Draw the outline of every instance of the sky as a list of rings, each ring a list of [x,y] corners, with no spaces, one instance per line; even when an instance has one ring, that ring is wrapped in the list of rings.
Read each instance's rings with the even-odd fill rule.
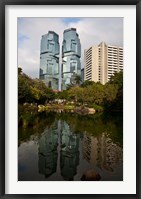
[[[22,69],[24,73],[33,78],[39,78],[40,56],[40,46],[41,36],[48,33],[48,31],[52,31],[56,32],[59,36],[60,48],[60,53],[61,51],[63,36],[63,30],[70,28],[76,28],[79,35],[81,46],[81,67],[84,68],[84,50],[94,45],[98,45],[103,41],[107,44],[112,45],[123,46],[123,18],[106,17],[102,18],[68,18],[31,18],[25,17],[27,18],[18,18],[18,64]]]

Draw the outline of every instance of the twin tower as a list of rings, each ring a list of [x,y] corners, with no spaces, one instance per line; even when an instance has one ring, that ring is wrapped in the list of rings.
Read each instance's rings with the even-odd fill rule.
[[[76,75],[81,75],[81,64],[80,60],[81,54],[81,46],[79,36],[77,33],[75,28],[69,28],[71,29],[64,30],[63,36],[62,51],[62,58],[60,63],[59,59],[60,61],[60,51],[59,36],[53,31],[49,31],[48,34],[43,35],[41,40],[40,53],[40,79],[44,81],[46,85],[54,90],[66,90],[68,84],[74,83],[73,82]]]

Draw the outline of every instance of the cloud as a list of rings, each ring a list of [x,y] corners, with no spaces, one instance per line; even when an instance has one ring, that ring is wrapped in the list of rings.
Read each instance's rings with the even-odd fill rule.
[[[63,36],[63,31],[68,28],[72,27],[76,28],[79,35],[80,40],[81,44],[82,57],[81,59],[82,67],[84,67],[84,49],[86,49],[93,45],[97,45],[103,41],[110,45],[114,45],[123,46],[123,18],[19,18],[18,21],[18,65],[20,65],[25,73],[30,76],[34,78],[39,76],[40,51],[40,44],[41,36],[46,33],[50,30],[55,31],[59,35],[60,49],[60,53],[61,51],[62,42]]]
[[[79,35],[81,43],[82,52],[82,56],[81,60],[82,64],[82,67],[84,67],[84,49],[86,49],[93,45],[97,45],[101,43],[103,41],[108,44],[112,45],[123,46],[123,19],[121,18],[82,18],[82,20],[77,23],[71,23],[70,26],[77,28],[77,31]]]

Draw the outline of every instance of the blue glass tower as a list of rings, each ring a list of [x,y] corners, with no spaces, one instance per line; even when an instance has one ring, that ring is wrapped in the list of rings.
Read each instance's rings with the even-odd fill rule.
[[[75,28],[69,28],[71,29],[64,30],[63,36],[62,53],[62,90],[64,90],[67,88],[67,84],[69,84],[73,83],[76,74],[81,76],[81,64],[80,60],[81,54],[81,47],[80,40]]]
[[[60,50],[59,41],[59,37],[55,32],[51,31],[49,31],[48,34],[43,35],[41,39],[40,54],[40,79],[44,81],[47,86],[52,88],[54,90],[58,90],[59,82],[59,56]]]

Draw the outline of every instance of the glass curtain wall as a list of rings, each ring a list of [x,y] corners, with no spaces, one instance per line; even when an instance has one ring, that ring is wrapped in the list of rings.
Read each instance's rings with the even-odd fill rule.
[[[81,54],[81,46],[79,36],[77,33],[75,28],[69,28],[71,29],[64,30],[63,36],[62,53],[62,90],[66,90],[67,86],[67,85],[72,84],[74,83],[76,74],[81,76],[81,64],[80,60]]]
[[[40,54],[40,79],[44,81],[47,86],[52,88],[54,90],[58,90],[59,84],[59,55],[60,51],[59,38],[58,34],[52,31],[49,31],[48,34],[43,35],[41,39]]]

